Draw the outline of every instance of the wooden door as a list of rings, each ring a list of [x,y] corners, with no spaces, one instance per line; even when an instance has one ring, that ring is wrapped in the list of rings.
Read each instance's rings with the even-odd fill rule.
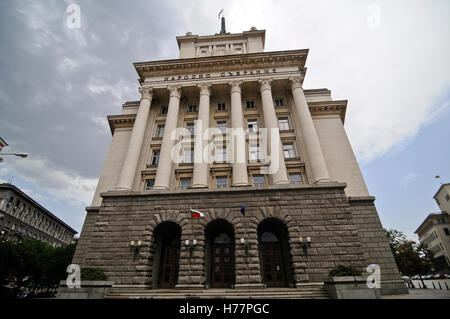
[[[285,287],[286,283],[284,267],[282,255],[280,242],[265,242],[261,243],[262,250],[263,278],[267,287]]]
[[[218,244],[214,243],[212,247],[212,255],[211,272],[212,276],[211,281],[211,288],[231,288],[232,286],[233,275],[232,252],[232,244]]]
[[[181,238],[177,237],[170,242],[165,244],[162,249],[161,269],[160,282],[160,288],[174,288],[177,283],[178,272],[179,258],[179,242]]]

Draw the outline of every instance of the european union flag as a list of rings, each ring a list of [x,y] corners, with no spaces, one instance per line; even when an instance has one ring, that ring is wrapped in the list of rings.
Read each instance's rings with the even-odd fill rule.
[[[243,204],[240,210],[243,216],[245,216],[245,204]]]

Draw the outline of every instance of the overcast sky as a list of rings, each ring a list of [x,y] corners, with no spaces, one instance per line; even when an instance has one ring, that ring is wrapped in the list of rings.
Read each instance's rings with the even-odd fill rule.
[[[132,62],[178,58],[178,50],[175,37],[190,32],[201,35],[216,34],[221,27],[217,15],[224,8],[228,32],[236,33],[248,30],[253,26],[266,30],[266,51],[310,48],[307,64],[308,70],[304,88],[331,88],[333,99],[349,99],[345,126],[372,195],[377,197],[376,203],[384,227],[405,231],[410,236],[427,214],[439,210],[432,197],[440,184],[433,176],[440,175],[443,182],[449,182],[450,65],[449,58],[450,2],[446,0],[421,1],[409,0],[383,1],[346,0],[310,1],[181,1],[107,0],[87,1],[49,0],[43,1],[1,0],[0,8],[0,135],[11,145],[3,151],[30,153],[28,159],[8,158],[0,166],[0,181],[11,181],[77,230],[81,230],[85,215],[84,207],[90,204],[111,138],[106,116],[120,113],[122,102],[139,99],[137,76]],[[81,7],[81,29],[67,28],[67,7],[73,2]]]

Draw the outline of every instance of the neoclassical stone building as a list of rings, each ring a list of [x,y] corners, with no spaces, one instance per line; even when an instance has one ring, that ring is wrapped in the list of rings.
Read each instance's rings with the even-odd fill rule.
[[[298,287],[306,283],[321,283],[332,268],[341,264],[365,269],[370,263],[381,265],[382,293],[395,293],[405,290],[382,228],[374,203],[368,191],[344,128],[347,101],[334,101],[328,89],[302,89],[308,50],[264,52],[265,30],[252,29],[238,34],[221,33],[208,36],[187,34],[178,38],[179,59],[134,63],[140,82],[141,100],[123,103],[122,114],[108,116],[112,139],[91,207],[87,208],[87,215],[73,262],[81,265],[101,268],[116,285],[131,285],[150,289],[165,288],[233,288]],[[267,146],[254,137],[260,128],[273,129]],[[171,138],[176,128],[186,128],[184,136],[192,137],[178,147],[180,138]],[[224,134],[227,129],[243,129],[246,133],[218,140],[215,136]],[[213,160],[209,162],[202,157],[204,144],[212,145]],[[204,213],[205,217],[191,218],[190,209]],[[278,163],[276,170],[263,173],[274,162]],[[217,128],[213,135],[203,134],[210,128]],[[181,162],[173,160],[173,153],[180,154]],[[239,160],[239,149],[243,144],[244,156]],[[266,152],[272,155],[270,163],[264,160]]]
[[[54,246],[58,246],[71,244],[77,231],[76,231],[30,197],[14,185],[7,183],[2,183],[0,186],[0,239],[18,241],[24,238],[31,238],[40,240]]]

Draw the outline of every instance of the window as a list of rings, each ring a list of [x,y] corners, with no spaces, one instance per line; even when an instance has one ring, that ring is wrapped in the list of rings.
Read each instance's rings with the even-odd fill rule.
[[[198,111],[198,109],[197,104],[189,104],[188,107],[187,112],[190,113],[194,113]]]
[[[222,122],[217,122],[217,128],[223,133],[221,134],[226,134],[227,124],[228,123],[224,121]]]
[[[225,176],[220,176],[216,177],[216,188],[226,188],[227,186],[227,182],[228,178]]]
[[[218,162],[226,162],[226,148],[224,147],[216,147],[215,156],[215,161]]]
[[[260,148],[259,146],[255,146],[251,145],[250,147],[249,145],[249,160],[252,161],[260,161],[261,159]]]
[[[253,178],[253,186],[258,187],[265,186],[265,179],[263,175],[253,175],[252,180]]]
[[[153,151],[151,166],[152,165],[158,165],[159,160],[160,152],[159,150],[157,150]]]
[[[448,193],[445,197],[446,201],[450,201],[450,196]]]
[[[183,190],[184,190],[190,187],[191,185],[191,178],[189,177],[185,178],[181,178],[180,180],[180,184],[179,188]]]
[[[279,130],[281,131],[285,131],[290,129],[288,118],[279,118],[278,120]]]
[[[217,105],[217,110],[221,111],[226,110],[226,103],[224,102],[219,102]]]
[[[186,129],[188,130],[189,134],[189,136],[194,136],[194,125],[193,123],[189,123],[187,124],[186,125]]]
[[[249,109],[253,109],[255,108],[255,104],[253,100],[249,100],[251,101],[246,101],[246,108]]]
[[[444,232],[448,237],[450,234],[449,229],[447,228],[442,229],[444,230]]]
[[[301,174],[299,173],[290,173],[289,176],[290,184],[293,185],[298,185],[303,184]]]
[[[284,99],[282,98],[276,98],[275,101],[275,106],[282,106],[286,105],[284,103]]]
[[[164,134],[165,125],[158,125],[157,130],[156,136],[157,138],[161,138],[165,135]]]
[[[182,162],[188,164],[193,163],[194,150],[191,148],[185,148],[183,153],[183,157]]]
[[[155,184],[155,180],[153,179],[148,179],[147,181],[146,179],[145,190],[147,191],[152,189],[152,188]]]
[[[294,146],[293,144],[285,144],[283,145],[284,157],[287,158],[295,158],[296,156]]]
[[[168,107],[166,106],[161,106],[160,110],[160,114],[166,115],[168,111]]]
[[[257,132],[258,130],[258,124],[257,120],[248,120],[248,128],[249,132]]]

